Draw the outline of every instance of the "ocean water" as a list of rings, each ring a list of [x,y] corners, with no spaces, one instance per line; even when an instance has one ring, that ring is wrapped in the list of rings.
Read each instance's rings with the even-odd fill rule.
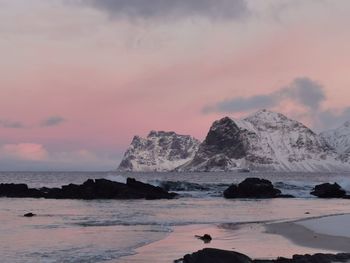
[[[103,178],[123,182],[128,176],[155,185],[165,185],[166,181],[178,182],[171,184],[171,190],[175,190],[181,195],[177,200],[60,200],[0,198],[0,250],[1,262],[51,262],[121,262],[124,257],[135,253],[138,248],[167,237],[177,226],[205,224],[229,224],[236,225],[252,222],[269,222],[343,213],[350,213],[350,200],[323,200],[312,197],[309,193],[313,186],[321,182],[338,182],[346,189],[350,191],[350,174],[344,173],[335,174],[327,173],[154,173],[80,172],[0,172],[0,183],[26,183],[31,187],[55,187],[70,183],[81,183],[90,178]],[[294,199],[248,200],[227,200],[222,197],[222,192],[231,184],[252,176],[269,179],[284,193],[299,197]],[[24,219],[23,213],[32,212],[39,216]]]

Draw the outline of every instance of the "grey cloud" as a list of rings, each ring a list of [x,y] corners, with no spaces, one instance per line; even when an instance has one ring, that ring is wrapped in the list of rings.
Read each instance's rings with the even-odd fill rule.
[[[56,126],[59,125],[65,121],[65,119],[59,116],[52,116],[46,119],[41,122],[41,126],[46,127]]]
[[[314,123],[314,128],[321,131],[333,128],[341,125],[345,122],[350,121],[350,107],[346,107],[341,111],[333,109],[322,110],[321,107],[322,102],[326,100],[326,96],[322,85],[306,77],[299,78],[296,78],[288,85],[276,91],[266,95],[261,94],[248,97],[238,97],[231,99],[222,101],[204,108],[202,113],[219,112],[225,113],[246,112],[263,108],[271,108],[280,104],[285,100],[293,100],[309,110],[305,115],[311,117]]]
[[[306,77],[297,78],[287,87],[281,90],[281,95],[294,100],[305,106],[309,107],[310,109],[315,110],[319,108],[321,103],[326,99],[323,88],[320,84]]]
[[[223,101],[218,103],[214,106],[208,106],[203,109],[203,112],[207,113],[215,111],[224,112],[233,112],[248,111],[252,109],[256,109],[272,107],[276,104],[276,100],[274,96],[272,95],[256,95],[258,96],[246,97],[240,97],[228,100]]]
[[[248,8],[245,0],[88,0],[81,3],[87,3],[96,8],[108,13],[113,17],[126,17],[134,19],[148,19],[165,17],[176,18],[195,16],[207,17],[213,19],[236,19],[248,14]]]
[[[19,129],[25,128],[25,124],[24,126],[21,122],[16,121],[4,120],[0,120],[0,127],[6,128]]]
[[[306,77],[301,77],[293,80],[291,84],[276,91],[266,95],[257,95],[249,97],[240,97],[227,100],[219,102],[213,106],[208,106],[203,109],[203,113],[214,112],[241,112],[259,109],[264,108],[268,108],[273,107],[277,105],[285,99],[289,99],[297,102],[305,107],[309,108],[309,110],[314,112],[319,109],[320,105],[326,98],[324,92],[323,87],[318,83]]]

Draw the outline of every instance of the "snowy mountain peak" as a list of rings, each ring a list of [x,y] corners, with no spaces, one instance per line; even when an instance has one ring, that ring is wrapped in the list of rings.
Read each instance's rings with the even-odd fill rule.
[[[151,131],[145,139],[139,136],[134,136],[130,146],[125,153],[121,163],[120,164],[118,170],[123,171],[170,171],[192,159],[199,146],[200,142],[196,139],[188,135],[179,135],[174,132],[158,131]]]
[[[349,128],[350,128],[350,121],[346,121],[343,125],[344,127]]]
[[[245,118],[238,120],[228,117],[224,117],[212,123],[205,139],[202,143],[188,135],[179,135],[174,132],[158,131],[151,131],[146,138],[135,136],[120,165],[118,170],[127,171],[227,171],[240,169],[286,171],[341,171],[350,170],[350,122],[346,123],[337,129],[318,135],[305,125],[282,114],[267,110],[261,110]]]
[[[348,121],[339,127],[335,129],[323,132],[320,135],[324,140],[340,154],[350,154],[350,121]]]
[[[155,137],[166,136],[176,136],[177,134],[175,132],[171,131],[158,131],[152,130],[152,132],[151,130],[147,136],[147,138]]]
[[[192,161],[179,168],[179,170],[192,171],[222,171],[233,170],[241,168],[288,171],[313,171],[328,170],[334,168],[332,163],[337,163],[337,156],[327,144],[317,135],[310,129],[304,125],[294,120],[288,118],[282,114],[266,110],[261,110],[241,120],[236,120],[226,117],[214,122],[208,133],[207,137],[200,146],[198,151]]]

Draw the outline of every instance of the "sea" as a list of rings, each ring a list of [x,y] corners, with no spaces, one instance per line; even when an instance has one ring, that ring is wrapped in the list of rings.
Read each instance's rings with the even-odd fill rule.
[[[310,195],[310,191],[317,184],[325,182],[338,182],[345,190],[350,191],[350,173],[289,173],[245,172],[171,173],[125,173],[113,172],[0,172],[0,183],[25,183],[32,187],[57,187],[71,183],[80,184],[89,179],[102,178],[125,183],[127,176],[150,184],[164,187],[179,194],[179,198],[171,200],[65,200],[22,198],[0,198],[0,262],[6,263],[69,262],[123,262],[137,253],[143,247],[166,238],[178,227],[184,227],[192,225],[237,225],[251,223],[260,223],[297,220],[311,215],[315,217],[336,214],[350,213],[350,200],[335,199],[331,200],[318,199]],[[231,183],[238,183],[248,177],[256,177],[268,179],[285,194],[290,194],[297,197],[292,199],[270,199],[254,200],[248,199],[228,200],[223,198],[222,193]],[[27,218],[22,216],[28,212],[36,213],[37,217]]]

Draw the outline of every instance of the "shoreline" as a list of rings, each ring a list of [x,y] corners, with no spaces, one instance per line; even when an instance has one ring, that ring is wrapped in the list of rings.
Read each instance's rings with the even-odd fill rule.
[[[338,252],[350,252],[350,236],[341,236],[334,231],[334,226],[338,223],[337,229],[342,228],[346,230],[350,224],[350,221],[347,225],[345,220],[342,225],[339,225],[339,222],[334,222],[340,220],[336,220],[343,217],[350,217],[350,214],[341,214],[337,215],[332,215],[299,220],[287,222],[274,223],[265,225],[266,233],[277,235],[280,235],[290,240],[294,243],[302,246],[307,247],[318,249],[322,249],[331,250]],[[323,229],[318,231],[312,229],[317,227],[311,225],[317,225],[317,223],[320,219],[324,219]]]
[[[262,223],[224,224],[198,224],[182,226],[174,226],[173,230],[163,239],[150,243],[135,250],[135,254],[121,258],[116,262],[121,263],[131,263],[152,262],[156,263],[171,262],[193,252],[206,248],[215,248],[224,250],[237,251],[255,259],[275,259],[278,257],[291,257],[296,254],[337,253],[350,251],[350,237],[343,237],[328,235],[317,233],[299,224],[299,222],[315,220],[321,218],[330,218],[344,216],[343,215],[330,215],[318,217],[301,219],[287,222]],[[211,243],[206,244],[194,237],[196,235],[202,235],[208,233],[214,238]]]

